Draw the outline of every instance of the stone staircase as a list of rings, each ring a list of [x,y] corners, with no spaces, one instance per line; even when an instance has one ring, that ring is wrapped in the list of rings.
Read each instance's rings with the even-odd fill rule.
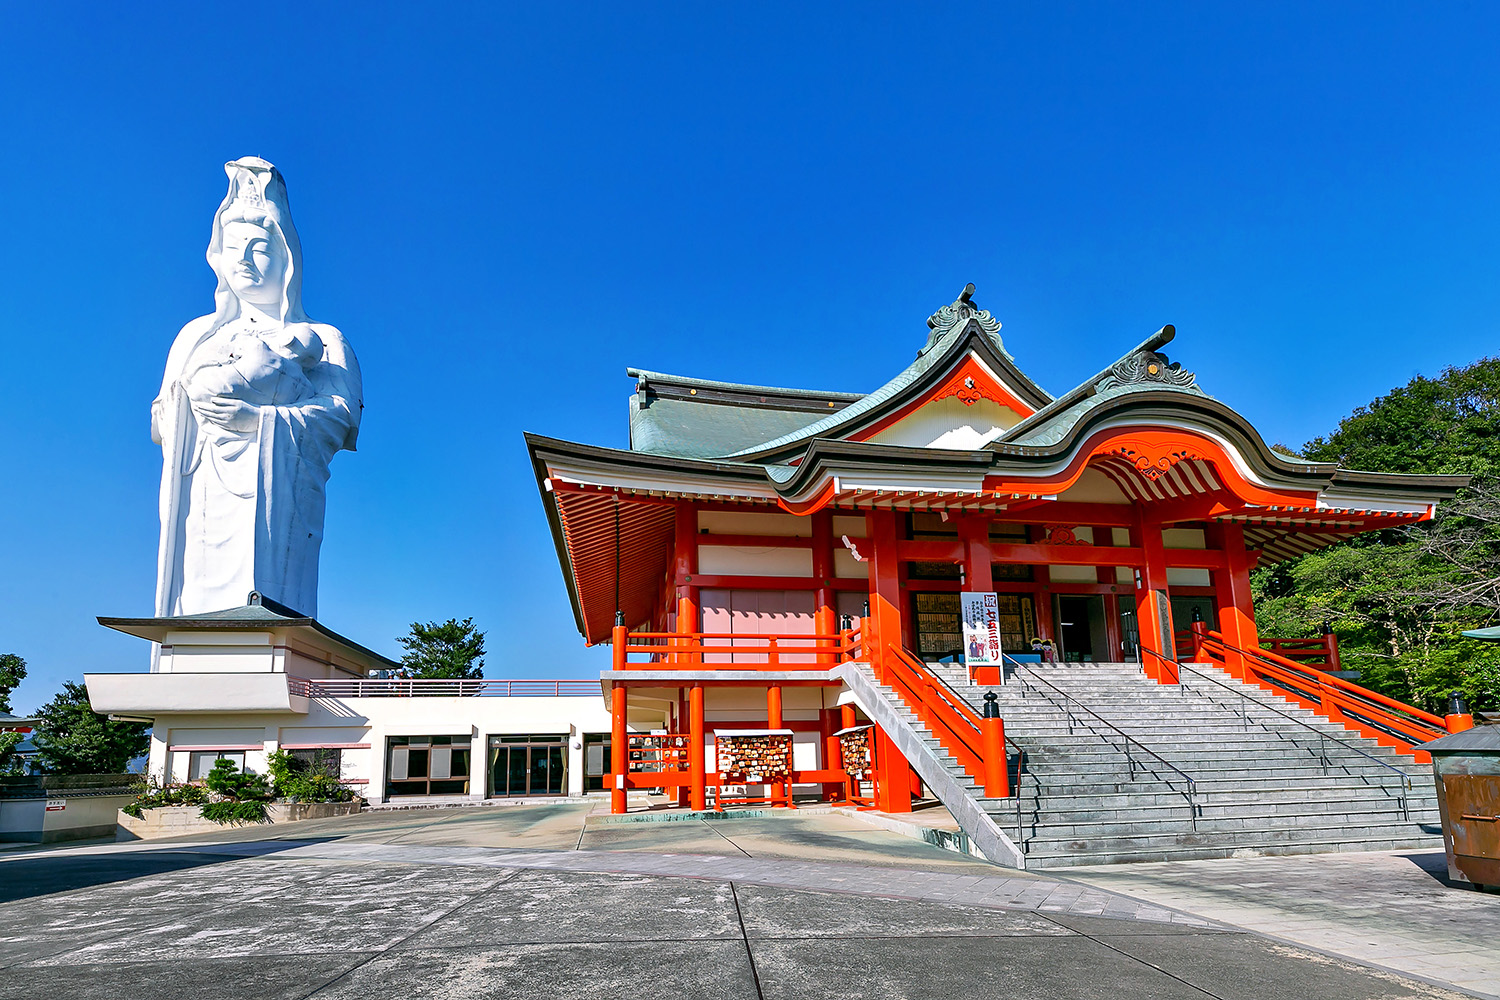
[[[1426,847],[1441,843],[1431,769],[1208,665],[1185,667],[1183,687],[1160,685],[1144,677],[1136,664],[1026,665],[1012,668],[1006,684],[995,689],[1011,749],[1011,784],[1018,797],[990,800],[889,688],[880,691],[967,795],[1022,849],[1028,869],[1103,863]],[[935,664],[928,668],[978,709],[986,691],[969,685],[963,666]]]

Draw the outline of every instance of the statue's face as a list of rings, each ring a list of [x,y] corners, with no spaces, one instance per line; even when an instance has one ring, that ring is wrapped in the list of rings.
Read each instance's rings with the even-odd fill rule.
[[[231,222],[224,227],[223,248],[220,266],[230,289],[239,299],[261,305],[275,304],[282,296],[288,262],[279,241],[270,231],[258,224],[247,222]]]

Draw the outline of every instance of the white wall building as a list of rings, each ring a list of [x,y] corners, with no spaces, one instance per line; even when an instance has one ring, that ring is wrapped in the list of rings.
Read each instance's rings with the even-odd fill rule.
[[[399,664],[331,631],[318,622],[253,594],[246,607],[199,615],[137,619],[100,618],[101,624],[161,644],[153,672],[85,675],[94,710],[153,723],[149,772],[167,782],[200,779],[219,757],[228,757],[257,772],[265,772],[267,755],[280,748],[319,760],[371,802],[577,795],[601,789],[609,768],[610,719],[598,681],[406,680],[388,677]],[[643,707],[640,729],[662,725]]]

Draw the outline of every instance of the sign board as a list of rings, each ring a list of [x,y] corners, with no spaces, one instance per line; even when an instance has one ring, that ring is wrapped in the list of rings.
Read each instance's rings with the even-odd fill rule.
[[[49,812],[54,811],[63,811],[66,807],[66,799],[50,799],[46,801],[45,811]]]
[[[971,668],[978,666],[1002,666],[1003,659],[997,594],[992,592],[966,592],[960,593],[964,645],[967,665]]]

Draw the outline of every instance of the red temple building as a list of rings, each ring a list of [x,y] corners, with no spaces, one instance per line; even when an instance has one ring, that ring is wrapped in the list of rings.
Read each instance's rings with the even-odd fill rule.
[[[1212,856],[1243,848],[1295,851],[1414,841],[1432,809],[1431,792],[1411,783],[1422,743],[1465,724],[1383,698],[1340,676],[1333,637],[1269,641],[1256,634],[1250,571],[1366,532],[1425,520],[1465,479],[1357,472],[1278,453],[1238,414],[1162,353],[1175,334],[1168,325],[1068,391],[1054,397],[1021,371],[970,287],[928,319],[926,340],[913,362],[869,394],[744,385],[635,370],[628,450],[526,437],[578,627],[586,643],[612,643],[615,663],[603,678],[614,721],[609,779],[617,812],[651,789],[688,809],[817,798],[905,812],[917,797],[939,798],[986,857],[1012,864],[1068,864],[1080,859]],[[961,593],[991,594],[1002,662],[976,665],[962,622]],[[1325,819],[1303,821],[1308,801],[1321,798]]]

